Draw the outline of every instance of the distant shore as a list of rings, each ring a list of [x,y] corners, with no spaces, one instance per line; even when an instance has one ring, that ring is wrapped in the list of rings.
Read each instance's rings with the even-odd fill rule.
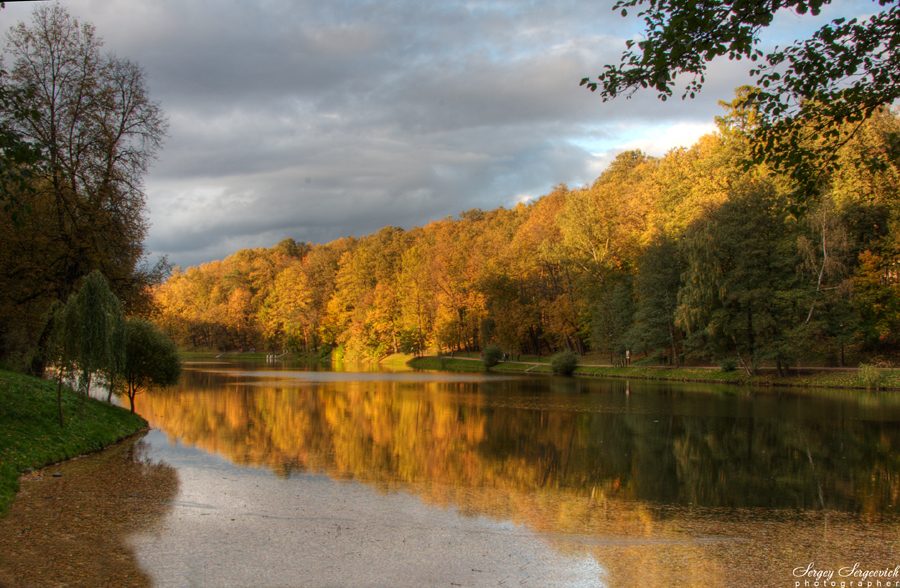
[[[822,388],[891,391],[900,391],[900,369],[871,367],[792,367],[784,369],[784,377],[778,377],[776,369],[769,367],[758,369],[756,375],[748,375],[742,367],[726,371],[719,367],[701,366],[676,367],[651,365],[640,362],[624,367],[598,362],[596,357],[589,356],[582,359],[572,377],[602,377],[709,383],[740,386]],[[461,352],[450,355],[416,355],[399,353],[383,357],[378,363],[399,365],[403,364],[416,369],[478,372],[484,370],[478,352]],[[489,371],[550,376],[550,356],[517,355],[492,367]],[[238,359],[248,361],[266,361],[266,353],[231,352],[222,354],[193,352],[184,354],[186,361],[205,359]],[[286,356],[279,356],[279,360],[318,361],[331,361],[327,355],[298,356],[290,354]]]
[[[900,390],[900,370],[868,368],[837,368],[811,367],[786,369],[784,377],[778,377],[775,368],[759,369],[757,375],[747,375],[743,368],[725,371],[720,368],[695,366],[685,367],[654,366],[635,364],[625,367],[609,365],[581,363],[574,373],[573,377],[606,377],[725,384],[742,386],[862,389],[892,391]],[[485,369],[477,357],[422,356],[409,358],[407,365],[419,369],[481,371]],[[489,371],[544,375],[552,375],[548,357],[541,362],[528,360],[507,361],[491,367]],[[386,361],[395,362],[390,356]]]

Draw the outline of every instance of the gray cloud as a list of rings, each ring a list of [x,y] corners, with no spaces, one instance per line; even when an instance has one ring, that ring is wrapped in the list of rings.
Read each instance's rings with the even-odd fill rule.
[[[286,237],[315,242],[371,233],[388,224],[410,228],[469,209],[514,205],[520,198],[547,193],[554,184],[580,185],[593,180],[618,145],[660,134],[660,129],[682,122],[711,123],[719,100],[731,97],[733,87],[745,82],[746,69],[716,64],[714,84],[698,100],[661,102],[649,93],[604,104],[577,82],[619,58],[625,38],[637,33],[639,23],[611,12],[613,0],[422,2],[418,0],[317,2],[288,0],[237,1],[184,0],[70,0],[65,3],[71,14],[96,25],[109,50],[143,65],[152,97],[160,101],[170,120],[169,139],[146,180],[151,227],[147,247],[183,266],[222,258],[243,247],[271,246]],[[31,7],[21,2],[0,12],[4,23],[28,20]]]

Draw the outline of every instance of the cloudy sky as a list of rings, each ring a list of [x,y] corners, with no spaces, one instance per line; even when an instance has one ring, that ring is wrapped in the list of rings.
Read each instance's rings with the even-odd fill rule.
[[[612,12],[613,0],[484,0],[431,2],[419,0],[63,0],[70,14],[95,25],[108,50],[143,66],[152,99],[160,102],[170,121],[169,138],[145,181],[151,227],[146,244],[154,258],[165,253],[174,264],[185,267],[224,257],[242,248],[272,246],[286,237],[321,244],[346,235],[363,236],[390,224],[408,229],[473,208],[511,207],[547,193],[557,183],[580,186],[595,179],[619,151],[637,148],[656,156],[714,130],[713,117],[722,112],[716,102],[732,98],[734,88],[747,82],[747,62],[714,62],[704,91],[697,100],[660,102],[651,92],[607,103],[578,85],[581,78],[599,73],[604,64],[618,62],[627,38],[637,38],[641,22]],[[785,12],[770,31],[767,42],[783,44],[811,26],[810,20]],[[29,20],[34,3],[8,3],[0,18],[4,31],[17,22]],[[854,1],[861,10],[874,10],[874,3]]]

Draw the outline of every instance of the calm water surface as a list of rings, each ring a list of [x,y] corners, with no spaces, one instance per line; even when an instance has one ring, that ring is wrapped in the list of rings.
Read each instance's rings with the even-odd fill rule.
[[[156,429],[145,438],[146,456],[177,468],[180,489],[160,524],[131,538],[138,561],[157,586],[559,586],[616,587],[825,586],[898,586],[900,490],[900,401],[890,394],[846,392],[776,392],[682,384],[381,370],[367,366],[302,367],[213,363],[189,364],[181,386],[137,398],[137,409]]]

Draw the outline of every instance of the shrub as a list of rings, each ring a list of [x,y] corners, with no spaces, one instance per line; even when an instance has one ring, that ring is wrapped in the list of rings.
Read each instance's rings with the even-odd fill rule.
[[[565,350],[554,355],[551,359],[551,368],[554,374],[563,375],[571,375],[576,368],[579,360],[577,355],[572,350]]]
[[[482,352],[482,356],[481,360],[484,367],[488,369],[498,364],[503,354],[502,348],[498,345],[492,344],[485,347]]]
[[[720,362],[720,369],[724,372],[731,372],[738,368],[738,362],[736,358],[730,357],[724,357]]]

